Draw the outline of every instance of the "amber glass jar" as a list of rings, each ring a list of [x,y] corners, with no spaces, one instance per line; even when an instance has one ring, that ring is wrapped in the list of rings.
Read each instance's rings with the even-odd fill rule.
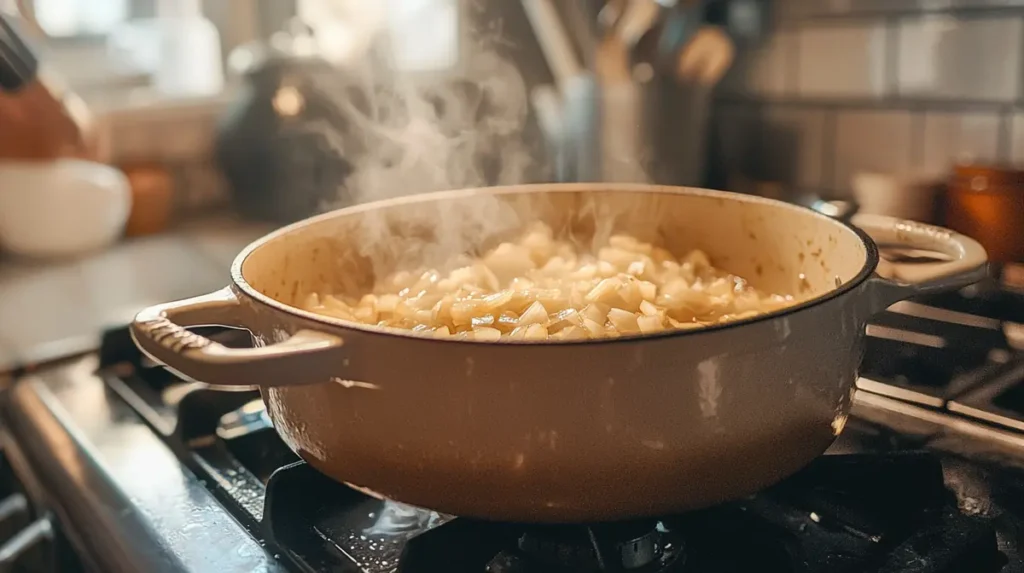
[[[987,250],[991,261],[999,263],[1024,263],[1024,170],[1004,167],[971,165],[963,165],[955,167],[946,202],[945,221],[948,227],[978,240]]]
[[[164,166],[147,164],[120,165],[127,177],[131,187],[132,199],[132,208],[126,226],[126,236],[131,237],[151,235],[166,231],[170,227],[174,204],[174,182],[172,174]]]

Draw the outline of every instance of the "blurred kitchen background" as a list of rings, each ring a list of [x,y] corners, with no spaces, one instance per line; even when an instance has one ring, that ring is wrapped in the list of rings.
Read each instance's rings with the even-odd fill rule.
[[[388,62],[419,83],[460,82],[474,88],[463,72],[482,34],[489,48],[520,71],[528,103],[525,120],[513,134],[530,156],[526,181],[613,180],[708,186],[796,201],[814,197],[855,202],[863,210],[943,223],[980,237],[999,262],[1024,261],[1024,175],[1013,167],[1024,162],[1024,0],[201,0],[0,0],[0,12],[31,15],[14,20],[88,136],[93,161],[114,167],[126,177],[40,172],[37,160],[27,172],[18,168],[28,158],[0,157],[0,283],[0,370],[93,346],[102,327],[124,322],[149,303],[203,293],[226,284],[229,263],[244,245],[275,226],[356,200],[359,190],[345,189],[359,163],[360,125],[338,112],[340,103],[360,105],[345,76],[377,57],[381,36],[386,38]],[[495,145],[478,160],[501,164],[509,145]]]
[[[1019,107],[1022,97],[1022,2],[1014,0],[792,0],[775,3],[774,27],[764,40],[740,49],[738,59],[719,88],[716,100],[715,173],[723,182],[733,176],[781,182],[786,185],[831,195],[850,195],[856,172],[871,171],[943,179],[954,163],[1024,162],[1024,117]]]

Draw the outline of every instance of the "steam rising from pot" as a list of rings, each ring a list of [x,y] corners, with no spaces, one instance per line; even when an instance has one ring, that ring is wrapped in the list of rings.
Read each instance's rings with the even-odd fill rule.
[[[524,182],[532,160],[522,136],[529,112],[526,85],[514,64],[496,51],[497,36],[468,29],[474,7],[468,2],[437,0],[387,0],[379,2],[360,0],[322,0],[318,11],[306,14],[306,18],[329,17],[348,25],[319,27],[317,44],[333,46],[339,76],[319,88],[331,97],[348,132],[331,138],[336,151],[355,168],[338,200],[364,202],[432,191]],[[415,51],[441,56],[440,69],[423,69],[433,63]]]
[[[367,2],[363,0],[336,0],[328,5],[335,13],[362,27],[375,22],[378,26],[377,35],[362,42],[374,48],[365,57],[349,58],[341,66],[336,84],[319,86],[335,100],[337,111],[349,127],[345,134],[328,134],[319,126],[307,127],[325,134],[336,152],[354,167],[332,208],[350,202],[360,203],[436,191],[527,182],[533,161],[523,134],[528,120],[528,101],[526,84],[513,62],[499,54],[495,34],[457,28],[457,63],[452,69],[429,73],[399,68],[407,55],[396,51],[395,37],[417,31],[402,29],[401,22],[412,22],[439,34],[430,11],[444,9],[445,2]],[[360,240],[364,255],[387,266],[430,263],[435,265],[454,254],[469,250],[491,235],[521,227],[517,215],[501,201],[496,199],[455,210],[432,206],[411,215],[413,220],[399,222],[399,226],[418,226],[425,223],[440,230],[430,245],[394,240],[395,223],[374,215],[366,218]],[[420,7],[401,18],[380,14],[383,3],[392,10]],[[462,26],[468,25],[470,6],[450,14]],[[378,252],[385,244],[387,252],[383,256]]]
[[[408,54],[395,53],[395,36],[414,35],[417,25],[435,33],[444,28],[431,20],[431,11],[443,8],[444,0],[396,0],[370,3],[365,0],[335,0],[330,5],[364,28],[369,22],[378,24],[376,37],[364,38],[360,43],[371,47],[366,56],[345,58],[335,85],[321,87],[334,98],[338,112],[349,127],[344,136],[327,136],[341,157],[350,162],[354,170],[339,193],[339,203],[375,201],[434,191],[523,183],[536,179],[537,168],[525,136],[529,119],[529,102],[526,83],[513,61],[501,54],[500,25],[485,31],[458,29],[457,66],[430,74],[401,68],[398,62],[409,61]],[[475,251],[496,237],[506,236],[529,225],[507,201],[491,196],[474,201],[431,202],[404,213],[401,222],[377,209],[362,214],[357,239],[359,254],[371,260],[375,276],[385,276],[397,268],[412,269],[422,266],[443,269],[454,263],[452,256]],[[603,244],[613,229],[615,213],[588,203],[575,216],[595,221],[594,243]],[[395,25],[396,17],[379,14],[383,4],[392,10],[419,6],[423,13],[412,12],[399,19],[414,23],[411,30]],[[474,8],[469,0],[463,0],[453,16],[465,27]],[[409,235],[408,228],[433,228],[427,240]]]
[[[460,76],[449,82],[419,80],[391,69],[359,69],[363,88],[358,95],[373,94],[362,102],[350,98],[338,103],[351,123],[360,149],[353,162],[355,170],[347,185],[352,197],[361,202],[431,191],[524,182],[531,158],[521,137],[527,114],[526,88],[514,65],[492,52],[470,50]]]

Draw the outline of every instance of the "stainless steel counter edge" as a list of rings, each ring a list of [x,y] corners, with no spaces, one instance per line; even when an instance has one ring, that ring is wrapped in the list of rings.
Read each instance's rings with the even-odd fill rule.
[[[100,570],[109,573],[212,571],[279,572],[284,570],[243,527],[224,513],[207,509],[219,505],[212,495],[127,405],[111,397],[101,379],[95,375],[96,358],[86,357],[66,361],[58,367],[23,378],[6,391],[0,406],[6,426],[2,429],[3,446],[10,449],[25,487],[37,498],[49,492],[42,503],[55,514]]]

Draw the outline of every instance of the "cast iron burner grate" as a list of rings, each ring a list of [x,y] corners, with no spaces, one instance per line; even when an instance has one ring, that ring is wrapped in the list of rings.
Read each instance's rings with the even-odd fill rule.
[[[778,486],[741,502],[660,520],[610,524],[545,526],[489,523],[465,518],[453,518],[399,505],[400,525],[381,529],[380,518],[396,504],[373,499],[326,478],[301,462],[276,471],[268,484],[263,526],[266,540],[302,571],[337,570],[339,558],[353,564],[352,572],[445,573],[583,573],[606,571],[637,573],[726,573],[731,572],[828,573],[996,573],[1005,563],[992,521],[961,514],[951,493],[945,488],[942,462],[930,453],[826,455]]]
[[[502,551],[485,566],[486,573],[523,573],[539,571],[578,572],[626,571],[640,573],[671,573],[684,571],[685,557],[685,542],[678,532],[669,531],[659,520],[643,520],[631,522],[581,526],[577,525],[535,526],[524,529],[514,548]]]
[[[274,431],[256,391],[224,393],[181,380],[142,359],[124,329],[108,333],[101,350],[101,373],[110,389],[138,412],[217,499],[289,571],[355,573],[578,573],[596,571],[639,573],[727,573],[748,571],[790,573],[1023,573],[1021,517],[1024,513],[1024,482],[1016,471],[996,461],[990,469],[977,459],[970,461],[944,454],[905,453],[932,444],[932,435],[900,433],[869,421],[852,418],[833,450],[836,455],[822,457],[786,481],[749,499],[689,514],[631,523],[549,526],[493,523],[454,517],[373,498],[327,478],[296,458]],[[996,512],[972,511],[979,504]]]

